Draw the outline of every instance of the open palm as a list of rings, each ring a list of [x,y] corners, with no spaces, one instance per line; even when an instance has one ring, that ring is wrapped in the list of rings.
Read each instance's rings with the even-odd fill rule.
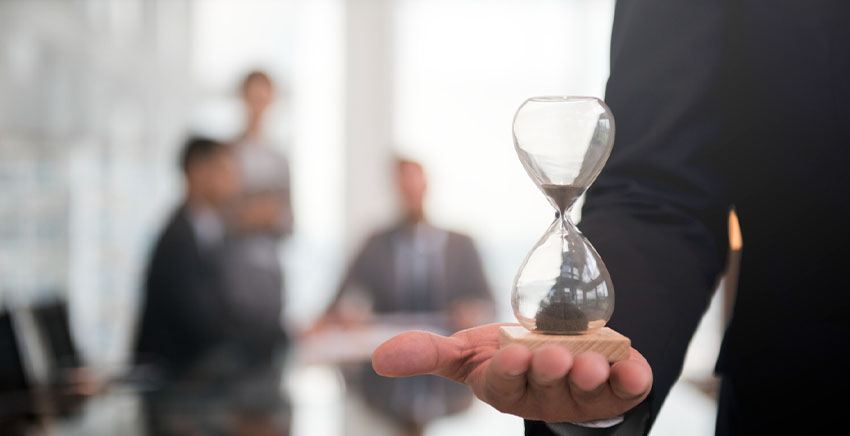
[[[522,345],[511,345],[499,350],[498,328],[504,324],[492,324],[461,331],[449,337],[418,331],[412,331],[395,336],[377,348],[373,355],[373,367],[379,375],[398,377],[422,374],[434,374],[469,386],[476,396],[502,412],[517,415],[524,418],[549,422],[582,422],[613,417],[622,414],[638,404],[648,395],[652,382],[651,369],[643,356],[632,348],[630,358],[610,365],[602,355],[588,352],[574,356],[561,347],[549,346],[532,351]]]

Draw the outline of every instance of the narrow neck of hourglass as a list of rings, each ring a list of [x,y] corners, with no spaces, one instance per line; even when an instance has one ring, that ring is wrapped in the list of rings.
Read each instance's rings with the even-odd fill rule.
[[[544,184],[540,186],[547,198],[549,202],[556,210],[559,214],[568,218],[569,212],[571,208],[583,193],[586,187],[580,186],[553,184]]]
[[[558,226],[562,232],[568,232],[572,224],[569,214],[569,209],[564,211],[560,211],[556,210],[555,215],[555,220]]]
[[[560,214],[564,215],[569,216],[571,208],[575,203],[578,199],[573,199],[569,201],[560,203],[552,200],[553,199],[549,198],[549,202],[551,206],[556,210],[556,214]]]

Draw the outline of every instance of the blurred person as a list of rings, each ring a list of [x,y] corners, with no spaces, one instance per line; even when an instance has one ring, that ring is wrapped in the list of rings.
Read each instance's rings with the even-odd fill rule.
[[[269,109],[275,99],[276,88],[268,74],[262,71],[251,71],[242,80],[240,91],[246,114],[245,129],[231,145],[241,176],[241,183],[236,195],[228,205],[226,212],[226,234],[222,256],[224,295],[233,328],[244,333],[238,344],[233,344],[227,352],[239,355],[239,366],[232,369],[237,380],[233,394],[244,407],[257,415],[272,418],[280,431],[288,428],[285,422],[288,417],[288,400],[279,389],[289,340],[282,318],[283,310],[284,279],[281,262],[281,242],[293,232],[293,219],[290,190],[290,171],[288,161],[264,132],[264,123]],[[279,407],[280,413],[269,408]]]
[[[289,163],[263,133],[264,118],[275,97],[275,87],[269,76],[261,71],[252,71],[244,79],[241,86],[241,95],[247,114],[245,131],[232,144],[242,176],[241,188],[228,210],[226,249],[224,261],[224,276],[227,286],[227,300],[242,323],[255,326],[256,334],[253,339],[256,353],[270,355],[285,347],[285,339],[281,320],[283,303],[284,281],[280,255],[281,241],[293,232],[293,217],[291,205]]]
[[[223,144],[204,138],[189,138],[182,152],[180,162],[185,180],[185,197],[172,215],[156,244],[148,265],[142,314],[137,341],[136,354],[141,360],[155,359],[168,378],[181,376],[220,343],[223,332],[222,315],[225,311],[223,299],[224,291],[218,256],[225,234],[222,212],[225,205],[236,194],[238,187],[238,170],[232,152]]]
[[[209,139],[191,138],[187,142],[181,155],[181,164],[186,184],[186,195],[162,233],[154,249],[147,272],[143,310],[136,349],[136,362],[142,364],[154,364],[162,374],[161,386],[145,397],[151,434],[215,433],[255,435],[288,434],[288,405],[279,388],[279,370],[267,355],[256,356],[257,342],[277,333],[244,321],[244,314],[237,312],[228,298],[229,292],[222,265],[222,250],[226,248],[225,210],[239,192],[240,173],[232,148]]]
[[[722,378],[715,431],[719,435],[784,434],[834,434],[842,431],[849,384],[845,366],[850,325],[845,256],[850,240],[850,174],[848,170],[850,135],[850,3],[842,0],[772,1],[631,0],[616,2],[606,100],[617,120],[617,138],[610,159],[587,195],[580,227],[604,259],[618,291],[611,326],[632,340],[632,358],[610,365],[595,352],[574,356],[554,346],[531,351],[519,345],[497,348],[497,324],[468,330],[447,338],[413,331],[391,339],[376,351],[373,362],[379,373],[393,376],[432,373],[468,384],[481,399],[502,411],[525,417],[527,435],[646,435],[680,373],[688,345],[721,275],[727,254],[727,216],[733,204],[740,223],[743,245],[736,301],[715,368]]]
[[[398,223],[371,236],[350,266],[334,301],[320,322],[319,326],[338,325],[354,328],[387,318],[410,322],[423,322],[440,331],[456,331],[489,321],[493,315],[493,302],[476,247],[468,236],[436,227],[426,219],[424,206],[427,182],[423,168],[419,163],[408,160],[397,160],[395,178],[401,202],[402,218]],[[370,363],[365,363],[350,381],[360,392],[369,406],[397,426],[401,434],[419,435],[430,420],[464,410],[471,404],[472,396],[463,386],[431,376],[421,376],[408,379],[389,379],[375,375]]]

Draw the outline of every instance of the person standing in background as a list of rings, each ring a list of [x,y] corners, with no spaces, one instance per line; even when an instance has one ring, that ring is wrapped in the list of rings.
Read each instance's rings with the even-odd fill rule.
[[[286,342],[281,320],[283,302],[284,282],[279,253],[281,241],[293,232],[293,217],[290,198],[290,178],[288,161],[263,134],[263,119],[274,98],[275,88],[268,74],[254,70],[246,76],[241,85],[241,95],[247,114],[245,131],[232,144],[242,175],[242,188],[231,206],[228,216],[228,235],[224,257],[224,275],[227,291],[227,301],[239,320],[251,333],[246,352],[254,353],[259,357],[265,358],[271,355]]]
[[[280,255],[281,241],[293,231],[293,218],[290,199],[290,178],[288,161],[264,135],[263,120],[274,99],[275,88],[268,74],[254,70],[244,78],[240,89],[247,116],[245,131],[231,144],[241,175],[241,188],[227,209],[227,235],[222,253],[224,297],[230,316],[231,334],[239,337],[227,350],[227,360],[239,363],[232,367],[229,402],[243,419],[240,426],[248,434],[287,434],[289,430],[290,411],[289,400],[280,387],[288,339],[282,321],[284,282]]]

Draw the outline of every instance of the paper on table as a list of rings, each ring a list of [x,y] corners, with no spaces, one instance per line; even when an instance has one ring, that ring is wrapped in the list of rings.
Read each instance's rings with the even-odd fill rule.
[[[446,334],[447,316],[442,313],[399,313],[397,314],[376,316],[372,322],[353,328],[332,327],[301,342],[297,348],[295,360],[300,365],[352,363],[368,361],[371,357],[372,353],[381,343],[398,334],[412,330],[423,330],[439,334]]]

